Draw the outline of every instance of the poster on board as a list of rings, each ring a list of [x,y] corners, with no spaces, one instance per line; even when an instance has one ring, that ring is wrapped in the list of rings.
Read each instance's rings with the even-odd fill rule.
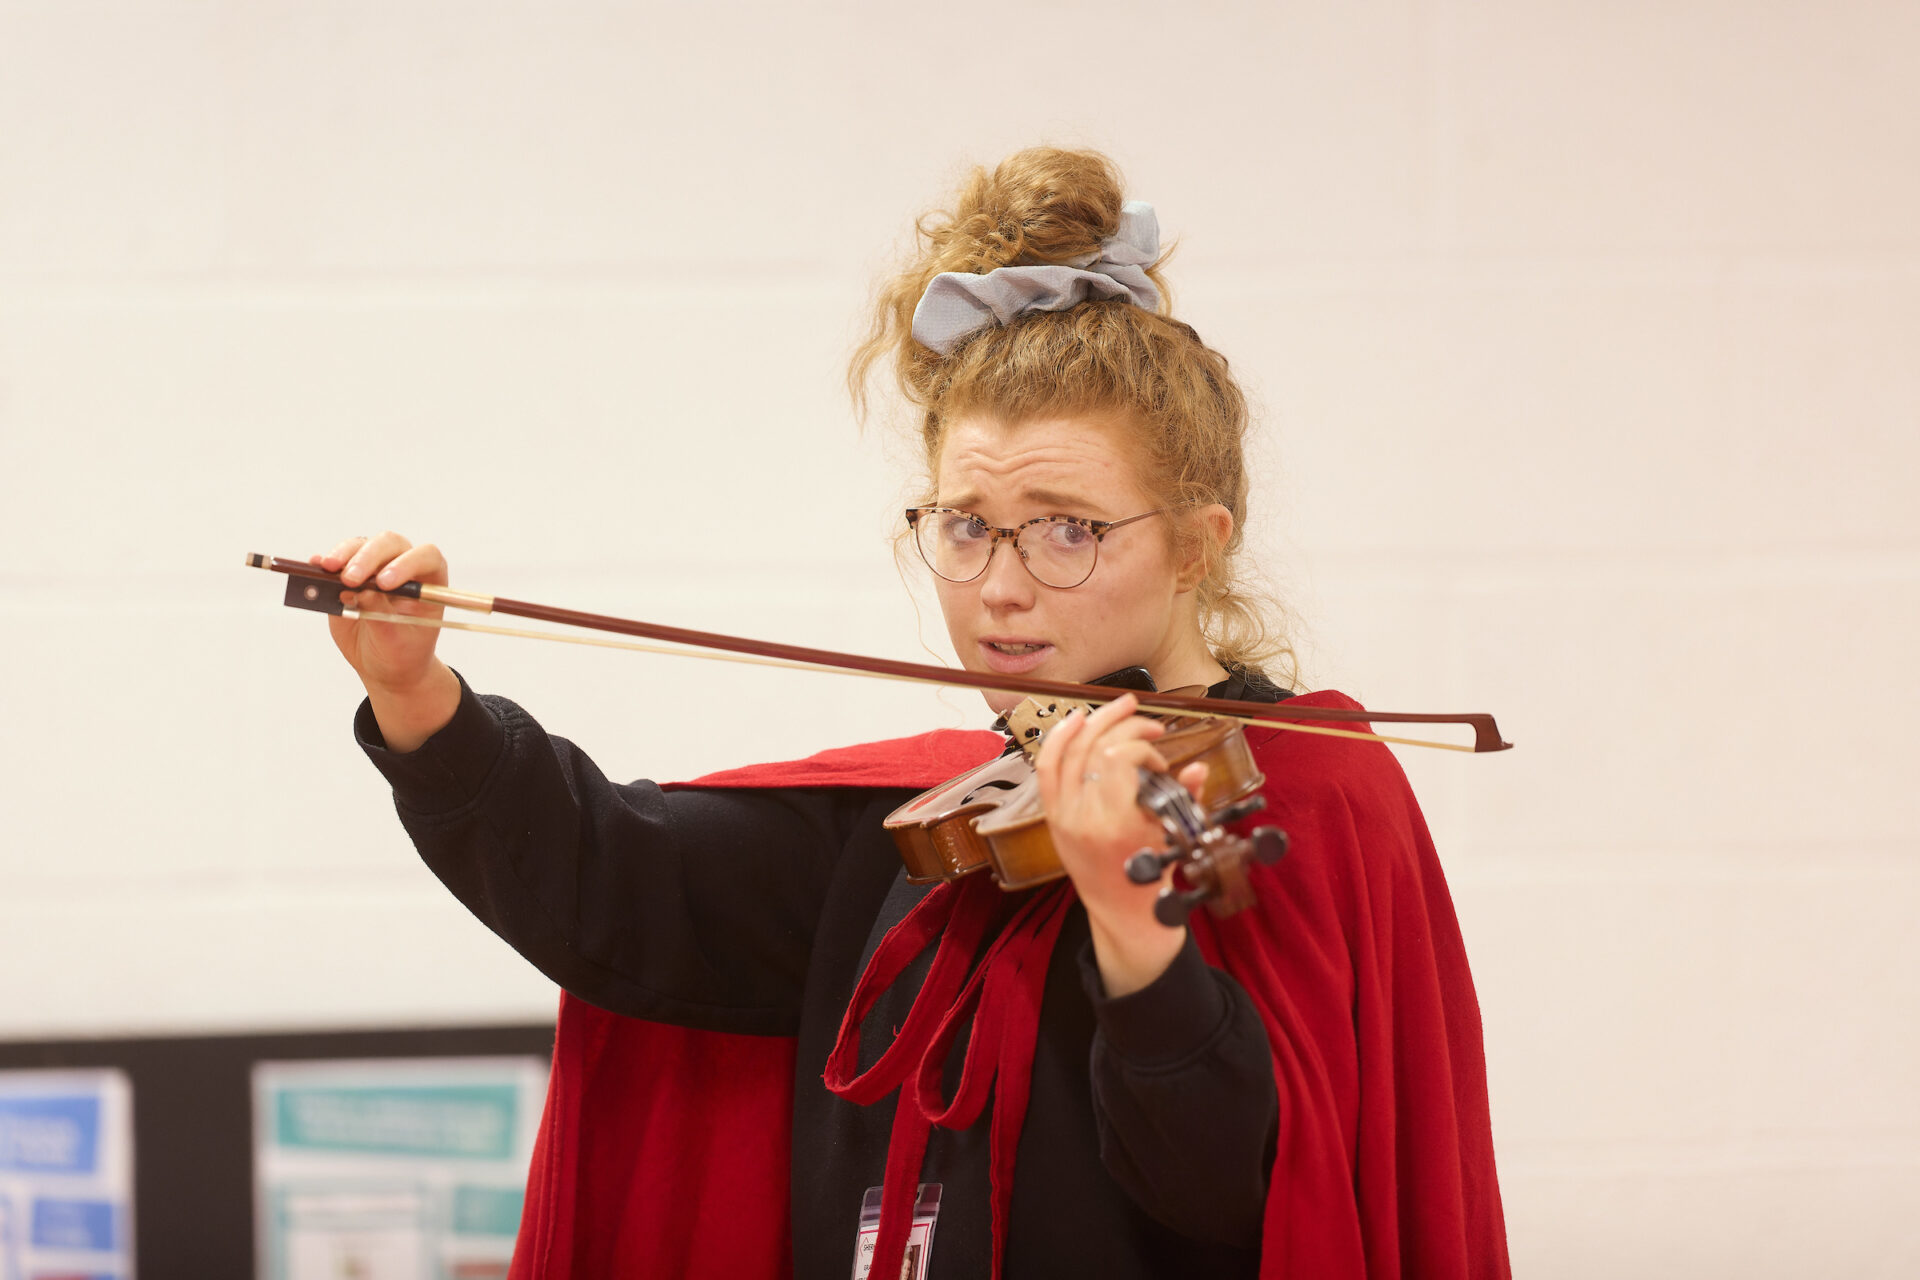
[[[115,1069],[89,1070],[0,1070],[0,1280],[40,1280],[44,1277],[78,1280],[130,1280],[133,1275],[132,1168],[132,1089],[127,1075]]]
[[[502,1280],[506,1276],[546,1085],[547,1062],[530,1056],[259,1063],[253,1071],[256,1226],[260,1280]]]

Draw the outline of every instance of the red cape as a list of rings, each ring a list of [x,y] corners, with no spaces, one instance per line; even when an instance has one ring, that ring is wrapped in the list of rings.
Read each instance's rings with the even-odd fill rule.
[[[1288,831],[1292,850],[1277,867],[1256,871],[1257,906],[1222,922],[1198,912],[1192,925],[1203,954],[1245,986],[1266,1022],[1282,1106],[1265,1226],[1262,1275],[1338,1280],[1399,1276],[1504,1277],[1510,1273],[1491,1140],[1478,1008],[1450,897],[1424,821],[1397,762],[1381,744],[1250,728],[1247,737],[1267,778],[1265,822]],[[695,1031],[621,1017],[562,995],[552,1074],[511,1272],[513,1280],[656,1276],[723,1279],[788,1276],[793,1040]],[[700,787],[930,787],[993,755],[1005,741],[992,733],[944,731],[708,776]],[[1293,707],[1357,707],[1344,695],[1325,691],[1293,699]]]

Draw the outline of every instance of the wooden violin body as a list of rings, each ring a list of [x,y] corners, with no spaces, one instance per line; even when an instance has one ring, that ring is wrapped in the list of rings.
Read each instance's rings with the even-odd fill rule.
[[[883,823],[899,850],[910,883],[925,884],[954,879],[988,868],[993,858],[988,844],[975,828],[974,820],[991,813],[1015,793],[1030,792],[1037,798],[1037,780],[1024,753],[1002,755],[925,792],[894,811]]]
[[[1154,743],[1175,776],[1194,762],[1205,765],[1207,774],[1197,803],[1207,811],[1224,808],[1257,792],[1265,781],[1237,724],[1213,720],[1183,720]],[[1007,890],[1020,890],[1053,880],[1066,874],[1047,829],[1036,783],[974,820],[975,830],[987,846],[996,880]]]
[[[1177,912],[1182,921],[1193,904],[1206,899],[1230,911],[1246,904],[1245,893],[1232,890],[1244,881],[1244,872],[1226,867],[1229,858],[1272,860],[1284,846],[1284,836],[1253,849],[1246,839],[1223,832],[1221,824],[1256,811],[1264,779],[1238,723],[1180,716],[1154,744],[1170,766],[1167,775],[1142,770],[1141,802],[1168,830],[1171,852],[1141,851],[1152,867],[1144,882],[1159,879],[1166,865],[1193,866],[1178,877],[1189,887],[1170,896],[1185,900]],[[1038,782],[1026,751],[1007,753],[924,793],[896,809],[883,823],[894,839],[911,883],[931,883],[989,870],[1002,889],[1015,892],[1057,880],[1066,874],[1045,820]],[[1171,778],[1197,762],[1206,769],[1197,800]],[[1140,880],[1144,865],[1129,865],[1129,874]],[[1022,744],[1037,749],[1036,739]]]

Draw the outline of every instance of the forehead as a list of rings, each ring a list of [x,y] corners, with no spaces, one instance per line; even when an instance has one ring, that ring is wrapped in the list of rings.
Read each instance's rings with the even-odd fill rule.
[[[956,505],[1014,502],[1025,499],[1072,498],[1095,506],[1123,505],[1145,497],[1129,448],[1128,434],[1118,425],[1097,417],[1053,417],[1017,422],[981,415],[955,419],[945,433],[935,474],[939,502]]]

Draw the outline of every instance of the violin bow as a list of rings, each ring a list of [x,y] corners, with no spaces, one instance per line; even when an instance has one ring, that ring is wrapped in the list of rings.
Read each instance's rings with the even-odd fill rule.
[[[284,604],[354,620],[449,629],[815,671],[851,672],[884,679],[1103,703],[1118,696],[1112,688],[1046,679],[990,674],[701,631],[510,599],[413,581],[388,589],[346,587],[338,575],[302,560],[248,553],[245,565],[288,576]],[[1142,708],[1188,715],[1222,717],[1265,728],[1474,753],[1508,750],[1490,713],[1426,713],[1294,707],[1287,704],[1209,698],[1185,694],[1135,692]],[[655,642],[639,643],[422,617],[390,611],[349,609],[340,597],[347,591],[367,592],[485,614],[500,614]],[[1473,745],[1386,735],[1332,726],[1338,722],[1365,723],[1460,724],[1473,729]]]

